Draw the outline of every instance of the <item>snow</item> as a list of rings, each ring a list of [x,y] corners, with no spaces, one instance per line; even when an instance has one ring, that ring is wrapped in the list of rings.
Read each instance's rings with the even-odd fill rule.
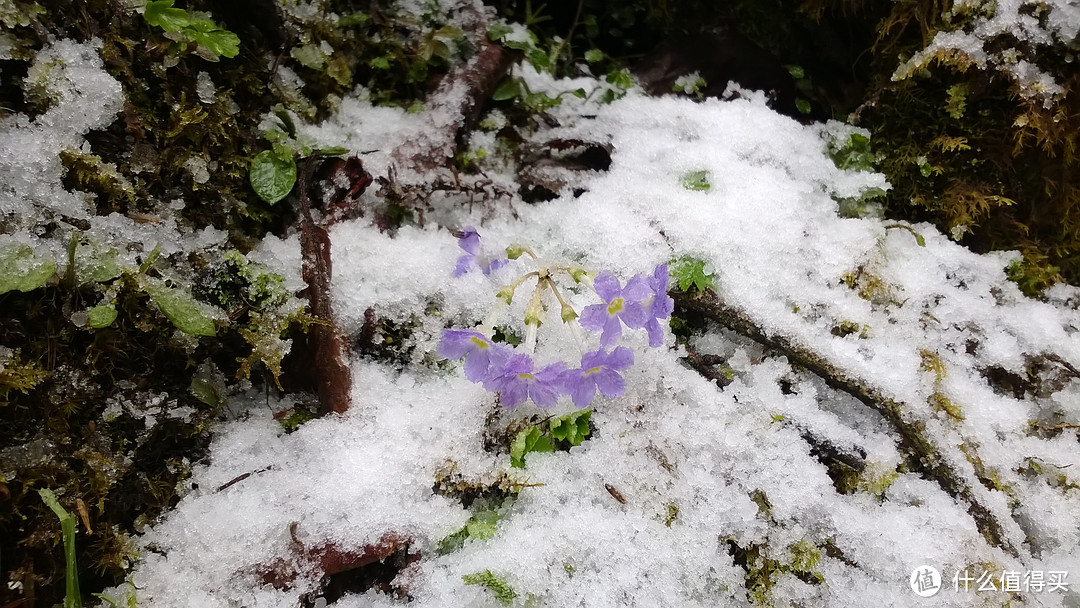
[[[1015,82],[1021,95],[1027,99],[1042,101],[1044,108],[1050,108],[1053,100],[1061,97],[1065,90],[1053,77],[1028,60],[1019,58],[1027,49],[1057,45],[1073,48],[1080,28],[1080,4],[1072,0],[1050,0],[1036,4],[1014,0],[998,0],[991,3],[977,1],[956,3],[951,11],[958,29],[938,31],[928,45],[902,64],[894,73],[893,80],[903,80],[919,70],[927,68],[935,58],[955,52],[983,70],[989,66],[1010,76]]]
[[[612,145],[610,169],[579,172],[584,193],[535,204],[469,205],[467,195],[448,195],[426,224],[383,234],[365,218],[333,227],[333,301],[342,331],[357,334],[367,311],[412,327],[404,366],[354,356],[352,411],[308,422],[287,435],[272,414],[294,407],[304,396],[267,397],[260,389],[234,397],[207,461],[196,469],[179,504],[138,539],[141,557],[131,575],[140,607],[293,606],[320,588],[320,574],[297,556],[322,545],[357,550],[394,535],[420,558],[397,577],[416,606],[498,606],[492,590],[464,583],[463,576],[490,570],[515,590],[519,606],[744,606],[753,592],[737,553],[759,552],[750,574],[769,567],[772,605],[909,606],[915,601],[907,577],[922,564],[938,567],[945,581],[934,605],[1077,605],[1077,592],[954,592],[951,577],[960,572],[1080,571],[1080,456],[1073,427],[1080,423],[1080,380],[1066,371],[1080,367],[1080,289],[1057,285],[1041,300],[1026,299],[1004,274],[1015,253],[975,255],[927,224],[900,226],[880,219],[841,217],[837,200],[889,186],[879,173],[838,170],[828,155],[829,142],[855,132],[839,123],[804,125],[769,110],[761,94],[707,101],[645,97],[635,90],[605,106],[597,101],[606,86],[590,78],[562,81],[520,65],[515,71],[535,91],[587,90],[550,111],[558,126],[538,126],[532,144],[563,137]],[[665,328],[665,347],[651,350],[643,333],[628,331],[623,343],[636,351],[623,396],[593,401],[593,435],[568,451],[528,454],[525,469],[512,469],[506,449],[490,442],[529,421],[575,410],[566,397],[548,413],[526,404],[510,412],[435,352],[443,328],[498,324],[525,336],[526,294],[496,307],[497,289],[536,268],[578,265],[626,280],[684,254],[698,258],[715,277],[717,294],[772,337],[785,339],[899,406],[892,417],[833,387],[783,355],[714,325],[690,342],[697,352],[721,356],[735,376],[723,390],[680,362],[686,351]],[[62,188],[59,151],[84,148],[84,134],[112,123],[123,102],[120,87],[103,69],[96,42],[57,41],[39,54],[26,80],[50,102],[44,114],[0,119],[0,207],[18,231],[54,215],[89,219],[91,243],[119,242],[124,265],[160,244],[163,255],[223,246],[226,234],[211,228],[185,232],[171,215],[184,201],[161,204],[161,222],[142,224],[120,215],[95,217],[86,200]],[[318,146],[347,145],[374,175],[385,176],[402,146],[453,117],[431,103],[421,114],[371,106],[360,88],[327,123],[300,127]],[[520,492],[503,505],[494,535],[440,556],[438,542],[461,529],[473,514],[458,499],[433,491],[438,479],[485,485],[508,482]],[[520,258],[486,276],[476,271],[451,279],[460,248],[450,231],[476,225],[488,256],[514,243],[529,246],[541,261]],[[249,258],[282,273],[289,290],[302,290],[298,238],[267,237]],[[552,312],[535,345],[537,362],[577,361],[584,349]],[[1000,2],[994,17],[977,18],[976,35],[940,34],[935,48],[960,49],[980,62],[982,42],[1019,3]],[[866,463],[853,492],[840,494],[817,453],[824,444]],[[1054,37],[1076,36],[1075,5],[1050,1]],[[1011,373],[1045,387],[1018,397],[987,380],[994,373]],[[401,601],[373,590],[338,599],[341,608],[400,605]],[[936,452],[916,463],[897,424],[918,432]],[[1014,72],[1042,95],[1056,90],[1032,65],[1017,61]],[[576,311],[597,301],[590,288],[557,279]],[[972,514],[980,509],[1002,525],[1000,547],[986,540]],[[961,492],[948,492],[926,471],[950,469]],[[180,415],[162,394],[144,416]],[[274,586],[268,573],[282,564],[296,568],[296,577]],[[493,182],[513,184],[513,167],[504,161],[492,169]],[[821,560],[801,574],[793,565],[806,546]],[[683,177],[707,171],[708,191],[687,190]],[[20,234],[25,242],[65,260],[56,245]],[[1043,30],[1030,24],[1026,39],[1044,45]],[[211,93],[211,81],[200,73],[200,99]],[[296,76],[280,67],[278,78],[298,88]],[[190,160],[193,176],[207,172],[204,160]],[[840,323],[860,327],[854,334],[834,335]],[[291,12],[304,15],[314,4],[293,2]],[[586,335],[586,349],[597,348],[598,335]],[[378,203],[372,188],[361,203]]]
[[[993,366],[1024,375],[1028,359],[1048,352],[1080,365],[1078,290],[1061,286],[1047,302],[1026,299],[1004,276],[1010,255],[974,255],[928,225],[911,226],[925,241],[879,220],[840,218],[835,198],[888,186],[879,174],[838,170],[827,155],[828,137],[845,131],[836,125],[805,126],[770,111],[759,98],[698,103],[672,98],[651,99],[632,93],[609,105],[567,105],[553,111],[563,126],[535,134],[535,141],[562,136],[609,142],[615,147],[610,171],[589,175],[585,194],[507,210],[454,208],[442,214],[448,227],[477,226],[490,254],[511,243],[527,244],[551,265],[574,263],[627,278],[686,253],[704,259],[717,276],[718,293],[772,335],[785,336],[903,405],[902,420],[921,429],[981,505],[997,519],[1018,556],[987,543],[964,503],[904,464],[898,432],[884,416],[744,338],[714,329],[695,342],[700,351],[725,355],[736,378],[723,390],[681,365],[678,348],[646,349],[643,334],[628,338],[638,354],[623,397],[594,401],[595,435],[569,452],[527,455],[527,469],[511,470],[506,451],[485,451],[484,436],[538,413],[531,405],[501,412],[492,395],[465,380],[459,366],[436,366],[435,348],[443,327],[472,327],[488,318],[497,289],[532,267],[522,258],[487,277],[476,271],[454,280],[449,275],[460,252],[451,233],[431,223],[385,235],[363,220],[336,226],[332,232],[335,306],[344,331],[357,333],[369,306],[382,318],[414,322],[412,363],[401,369],[357,357],[352,363],[355,408],[345,416],[312,421],[286,436],[277,425],[260,397],[216,438],[210,463],[195,474],[187,498],[143,536],[144,558],[132,576],[142,606],[294,606],[299,596],[318,589],[315,575],[301,577],[287,590],[261,584],[258,569],[290,555],[290,526],[295,523],[306,543],[362,547],[389,533],[407,536],[421,559],[399,576],[415,606],[497,606],[493,592],[463,583],[462,576],[490,569],[518,592],[520,606],[692,606],[747,605],[746,573],[729,554],[727,541],[787,564],[800,541],[818,548],[823,585],[811,585],[788,571],[775,573],[769,598],[775,605],[908,606],[914,600],[907,576],[923,563],[938,566],[946,582],[935,606],[996,605],[1009,595],[955,592],[950,577],[963,570],[1080,570],[1080,509],[1071,466],[1080,463],[1076,442],[1065,433],[1043,439],[1029,430],[1031,420],[1077,420],[1080,384],[1074,377],[1050,395],[1020,399],[994,392],[979,372]],[[476,482],[510,475],[528,485],[504,511],[494,536],[440,556],[434,546],[466,523],[471,512],[431,488],[446,470]],[[308,134],[376,152],[364,158],[369,171],[383,172],[399,137],[422,124],[416,117],[346,98],[340,115]],[[838,493],[806,437],[866,455],[866,480],[896,478],[878,492]],[[536,355],[541,363],[580,356],[573,335],[552,318],[541,330]],[[295,243],[267,239],[257,260],[297,266]],[[391,597],[372,592],[340,598],[341,607],[398,605]],[[868,301],[844,281],[850,273],[876,279],[882,291]],[[1069,480],[1063,484],[1020,473],[1033,458]],[[683,174],[707,170],[712,188],[703,193],[681,187]],[[928,401],[937,390],[961,409],[962,421],[934,410]],[[523,296],[498,318],[523,335]],[[835,337],[829,330],[842,320],[869,327],[864,336]],[[1062,593],[1021,594],[1039,605],[1067,605]],[[596,300],[588,289],[567,293],[577,311]],[[941,360],[943,378],[924,368],[925,352]],[[989,472],[1010,494],[984,486],[977,476]],[[677,517],[666,526],[667,505],[677,505]],[[553,414],[574,410],[565,397]],[[979,454],[978,472],[963,450]],[[222,491],[227,481],[256,472]],[[766,497],[766,511],[752,497]]]

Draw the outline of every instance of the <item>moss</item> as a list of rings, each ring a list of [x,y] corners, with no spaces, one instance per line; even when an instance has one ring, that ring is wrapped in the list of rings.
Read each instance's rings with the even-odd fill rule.
[[[17,351],[6,353],[0,363],[0,407],[6,406],[8,402],[8,396],[10,392],[15,391],[26,395],[49,377],[49,373],[41,368],[39,363],[35,361],[21,361]]]
[[[723,540],[735,564],[746,571],[745,577],[746,597],[752,604],[762,606],[772,606],[771,591],[782,575],[791,575],[810,585],[825,584],[824,576],[816,570],[821,560],[821,550],[812,543],[804,539],[788,546],[783,556],[772,556],[768,543],[749,543],[745,546],[740,546],[733,537]]]

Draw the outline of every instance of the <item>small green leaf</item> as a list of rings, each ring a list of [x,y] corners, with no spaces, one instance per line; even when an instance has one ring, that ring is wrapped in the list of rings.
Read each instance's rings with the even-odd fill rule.
[[[234,58],[239,52],[239,38],[232,32],[219,28],[210,20],[194,20],[190,26],[185,28],[181,31],[192,40],[218,55],[228,58]]]
[[[10,242],[0,249],[0,294],[15,290],[26,292],[42,287],[56,273],[56,264],[54,260],[37,257],[32,248],[24,243]]]
[[[367,24],[370,19],[369,15],[359,11],[340,17],[336,24],[338,28],[361,27]]]
[[[607,74],[605,78],[606,82],[622,89],[628,89],[634,86],[634,80],[630,73],[624,70],[619,70]]]
[[[700,171],[695,171],[685,174],[682,178],[682,184],[685,189],[696,191],[706,191],[710,190],[711,186],[708,179],[709,175],[708,171],[702,170]]]
[[[920,233],[916,232],[914,232],[915,239],[919,247],[925,247],[926,243],[925,244],[925,239]]]
[[[95,329],[101,329],[109,326],[114,322],[118,315],[116,308],[111,304],[102,304],[89,309],[88,313],[88,322],[90,326]]]
[[[669,262],[669,274],[683,292],[688,291],[692,288],[702,292],[716,288],[714,274],[705,274],[705,261],[689,256],[683,256]]]
[[[549,424],[549,430],[553,438],[562,441],[566,441],[575,446],[580,445],[589,434],[589,421],[592,413],[592,409],[584,409],[564,416],[552,419]]]
[[[467,585],[480,585],[485,587],[494,592],[496,599],[506,605],[510,605],[517,596],[517,594],[509,585],[506,580],[493,574],[489,569],[484,571],[465,575],[462,578]]]
[[[215,407],[221,404],[221,399],[217,392],[211,383],[206,380],[199,378],[192,378],[189,387],[189,392],[201,402],[209,406]]]
[[[384,57],[377,57],[372,59],[369,63],[370,67],[381,70],[387,70],[391,68],[388,58]]]
[[[478,513],[466,524],[465,529],[469,537],[478,540],[489,540],[495,535],[497,528],[497,524],[500,518],[498,512],[493,510],[486,510]]]
[[[179,31],[190,22],[190,16],[184,9],[173,8],[174,0],[151,0],[145,4],[144,18],[150,25],[162,28],[167,31]]]
[[[604,52],[598,49],[589,49],[584,56],[585,60],[589,63],[595,63],[603,60],[605,55]]]
[[[251,184],[257,195],[269,204],[273,205],[287,196],[294,187],[297,176],[297,168],[293,156],[285,156],[270,150],[266,150],[255,156],[250,165],[249,175]]]
[[[323,52],[318,45],[309,43],[303,46],[293,48],[290,52],[291,56],[303,65],[314,70],[322,70],[326,63],[327,56]]]
[[[338,146],[336,147],[321,148],[316,151],[321,155],[324,156],[338,156],[346,154],[350,151],[348,148]]]
[[[796,65],[788,65],[786,67],[789,73],[792,77],[797,80],[801,79],[805,77],[805,73],[804,69],[800,66]]]
[[[513,30],[510,26],[501,22],[492,24],[488,29],[487,34],[490,41],[497,42],[512,32]]]
[[[170,288],[153,280],[144,279],[140,285],[170,322],[176,327],[185,333],[195,336],[213,336],[217,333],[214,320],[207,310],[207,306],[197,301],[189,294],[179,289]]]
[[[811,113],[812,109],[811,103],[807,100],[803,98],[797,98],[795,102],[797,110],[802,114],[806,115]]]
[[[581,99],[587,99],[587,94],[584,88],[579,88],[574,90],[569,93]]]
[[[525,468],[524,456],[531,452],[549,453],[554,452],[554,447],[549,436],[544,434],[535,426],[531,426],[517,433],[510,446],[511,466],[518,468]]]
[[[78,247],[76,257],[76,273],[81,282],[90,282],[103,283],[120,276],[123,272],[117,262],[118,251],[114,248],[103,249],[89,245]]]
[[[518,80],[513,78],[506,78],[496,88],[492,95],[493,101],[502,101],[516,98],[520,94],[521,90],[520,84]]]

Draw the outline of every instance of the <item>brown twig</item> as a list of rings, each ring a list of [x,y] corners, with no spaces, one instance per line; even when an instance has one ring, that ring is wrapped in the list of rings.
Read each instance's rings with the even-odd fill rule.
[[[330,288],[332,272],[330,239],[325,228],[317,224],[312,217],[308,193],[308,181],[319,155],[315,153],[303,163],[298,179],[298,189],[301,208],[300,229],[302,260],[302,276],[308,286],[309,311],[312,316],[325,322],[312,325],[309,330],[309,340],[313,354],[318,396],[323,410],[342,414],[348,410],[351,398],[351,378],[346,358],[348,351],[345,338],[335,324],[330,299]]]

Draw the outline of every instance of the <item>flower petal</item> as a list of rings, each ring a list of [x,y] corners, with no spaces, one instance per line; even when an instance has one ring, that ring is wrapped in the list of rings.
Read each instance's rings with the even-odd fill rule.
[[[475,262],[475,255],[469,254],[468,253],[459,257],[457,261],[454,269],[451,274],[456,278],[462,276],[467,273]]]
[[[597,387],[601,393],[608,397],[617,397],[622,395],[625,391],[625,381],[617,372],[607,369],[596,372],[593,376]]]
[[[611,316],[604,325],[603,332],[601,336],[601,346],[606,349],[615,343],[621,336],[621,323],[618,316]]]
[[[465,359],[464,368],[465,374],[467,379],[473,382],[481,382],[485,377],[489,375],[490,365],[490,356],[489,349],[477,349],[470,353]]]
[[[585,307],[582,311],[578,319],[579,323],[584,329],[592,331],[601,331],[610,318],[610,316],[607,312],[607,306],[602,304],[596,304]]]
[[[558,399],[559,392],[555,387],[543,382],[534,382],[529,385],[528,393],[530,397],[537,406],[544,408],[554,406]]]
[[[509,263],[509,259],[505,258],[500,258],[492,261],[481,269],[484,275],[488,275],[497,270],[505,266]]]
[[[648,334],[650,347],[658,347],[663,345],[663,332],[659,322],[657,319],[653,318],[646,323],[645,328]]]
[[[605,365],[607,361],[607,355],[603,349],[592,351],[583,355],[581,361],[581,368],[583,372],[593,368]]]
[[[596,293],[606,302],[610,302],[620,294],[620,287],[618,279],[612,273],[604,271],[598,274],[593,283]]]
[[[644,306],[639,302],[630,302],[628,301],[622,311],[617,313],[619,318],[629,327],[633,329],[639,329],[643,327],[649,318],[649,316]]]
[[[474,227],[467,227],[462,230],[462,235],[458,240],[459,247],[475,257],[479,252],[480,242],[480,238]]]
[[[517,379],[509,383],[505,389],[501,391],[500,403],[508,409],[513,409],[525,401],[528,396],[528,384],[522,380]]]
[[[622,295],[628,302],[640,302],[652,296],[654,292],[649,280],[641,275],[636,275],[630,279],[625,287],[622,291]]]
[[[633,352],[630,348],[624,347],[618,347],[607,356],[604,367],[615,370],[623,370],[628,368],[633,364],[634,358]]]
[[[467,330],[457,330],[449,329],[443,331],[442,337],[437,348],[438,355],[448,359],[456,359],[461,357],[476,349],[476,345],[471,339],[477,337],[485,341],[488,341],[483,335],[478,332]]]

